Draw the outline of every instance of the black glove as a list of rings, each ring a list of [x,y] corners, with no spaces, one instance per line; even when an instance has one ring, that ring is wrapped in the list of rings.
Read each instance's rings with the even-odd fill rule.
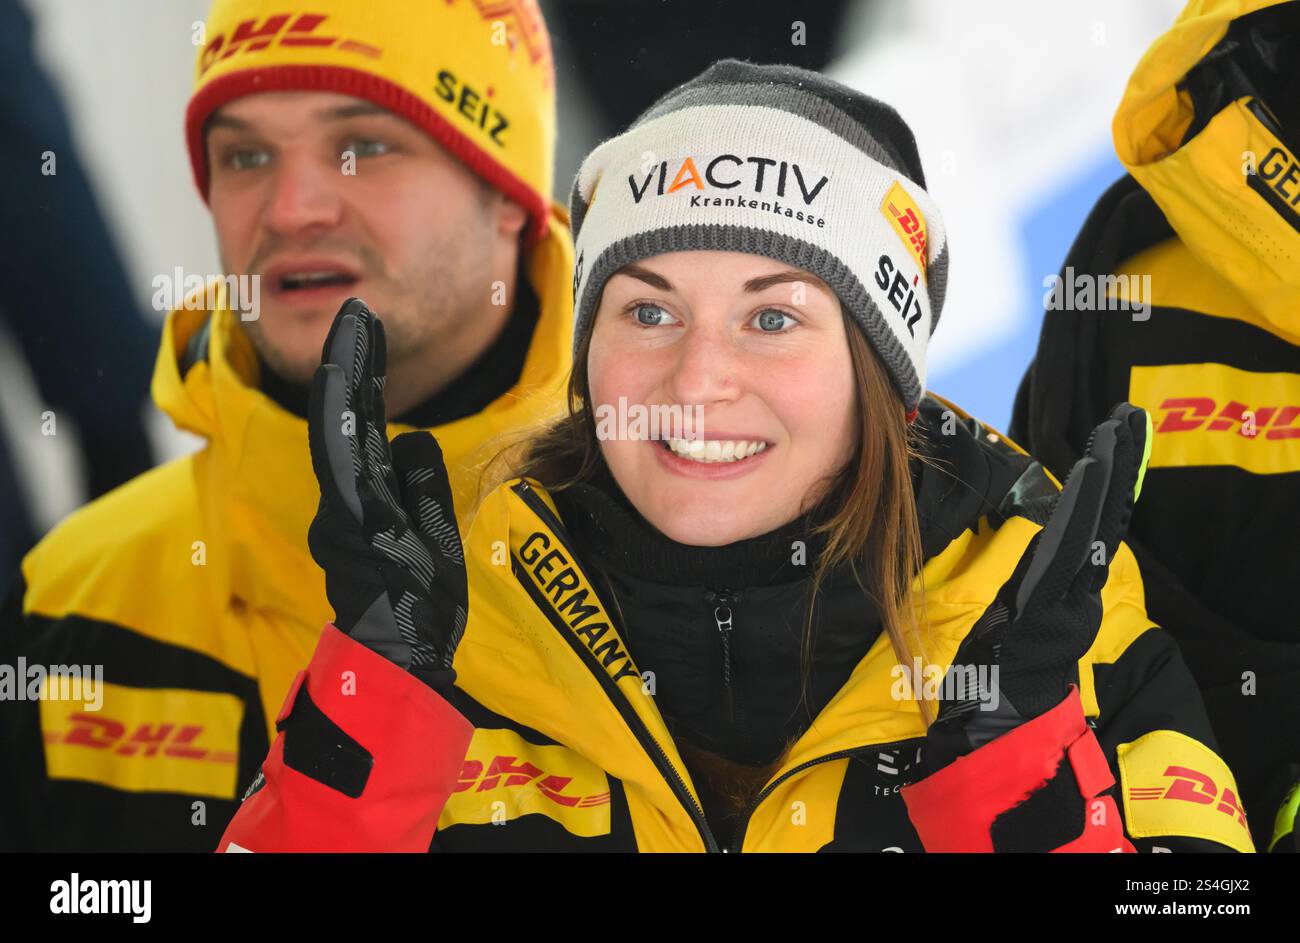
[[[1109,566],[1125,535],[1149,457],[1150,419],[1144,410],[1123,402],[1091,433],[1083,458],[1075,463],[1043,529],[1032,540],[1013,574],[959,648],[949,673],[962,672],[962,684],[954,677],[945,679],[944,692],[957,691],[959,696],[942,700],[936,721],[927,734],[927,766],[933,771],[1015,727],[1058,706],[1078,679],[1078,663],[1092,645],[1102,621],[1101,591],[1107,579]]]
[[[383,326],[361,300],[352,297],[340,309],[324,345],[321,364],[313,379],[309,410],[309,438],[312,463],[322,493],[308,536],[312,556],[325,572],[327,594],[341,631],[443,691],[456,679],[451,661],[466,624],[468,605],[466,571],[447,474],[436,438],[426,432],[406,433],[387,443],[384,399],[386,352]]]

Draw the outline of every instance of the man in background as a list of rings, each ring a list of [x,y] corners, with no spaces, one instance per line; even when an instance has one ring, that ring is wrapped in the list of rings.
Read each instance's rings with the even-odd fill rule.
[[[68,518],[27,556],[0,618],[0,664],[103,666],[99,709],[81,700],[4,699],[0,706],[0,848],[212,850],[266,753],[280,704],[332,614],[306,538],[319,496],[310,465],[305,418],[309,383],[334,314],[348,297],[359,296],[379,315],[387,332],[389,435],[420,427],[435,432],[446,458],[459,511],[471,507],[483,444],[556,409],[570,360],[572,251],[563,212],[549,201],[555,128],[554,77],[547,31],[533,0],[488,9],[472,1],[395,0],[381,4],[326,0],[306,8],[265,0],[217,0],[206,23],[185,130],[195,180],[213,215],[225,281],[210,305],[191,297],[168,316],[153,382],[154,399],[179,427],[207,439],[202,450],[142,475]]]

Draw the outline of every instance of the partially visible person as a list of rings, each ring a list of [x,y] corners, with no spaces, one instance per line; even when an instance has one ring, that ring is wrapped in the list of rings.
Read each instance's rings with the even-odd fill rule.
[[[0,712],[0,847],[76,850],[211,850],[265,755],[284,692],[313,649],[329,611],[322,574],[309,557],[306,535],[318,498],[307,451],[307,387],[337,307],[353,292],[369,297],[393,339],[387,396],[394,430],[436,428],[462,505],[472,506],[480,447],[504,432],[557,410],[570,356],[572,251],[564,211],[549,201],[555,122],[552,66],[545,27],[533,2],[514,3],[508,15],[469,3],[325,1],[297,11],[257,0],[217,0],[207,21],[185,127],[196,183],[210,206],[224,271],[260,279],[260,311],[249,312],[250,295],[172,311],[154,374],[154,398],[179,426],[208,440],[201,451],[147,473],[67,519],[29,554],[0,620],[0,662],[103,666],[102,709],[74,701],[4,701]]]
[[[73,144],[68,121],[57,91],[34,55],[32,22],[18,0],[0,0],[0,129],[7,144],[0,152],[0,178],[10,182],[0,206],[0,315],[35,382],[40,399],[54,411],[55,435],[75,428],[88,496],[98,497],[153,466],[154,456],[143,422],[157,332],[142,315],[128,283],[127,274]],[[0,437],[0,580],[7,580],[40,534],[15,466],[27,442]],[[44,435],[49,426],[36,414],[24,423],[34,437]]]
[[[1082,454],[1089,431],[1115,400],[1126,399],[1149,410],[1155,422],[1150,471],[1128,538],[1143,571],[1149,613],[1175,636],[1200,686],[1225,758],[1238,777],[1259,849],[1297,850],[1294,823],[1300,772],[1300,626],[1294,592],[1300,575],[1300,2],[1193,0],[1137,66],[1113,122],[1116,151],[1129,172],[1100,199],[1066,258],[1059,286],[1045,316],[1038,351],[1018,393],[1012,434],[1059,475]]]
[[[1250,851],[1249,832],[1193,682],[1169,637],[1146,618],[1137,568],[1121,540],[1141,485],[1150,424],[1144,411],[1121,402],[1103,422],[1062,489],[1019,447],[925,391],[926,351],[947,291],[948,241],[907,124],[887,105],[808,70],[724,60],[668,94],[584,161],[570,200],[576,244],[575,353],[568,414],[525,441],[510,479],[486,496],[462,546],[437,440],[417,431],[387,442],[384,327],[357,298],[341,307],[314,381],[308,432],[321,500],[308,537],[336,614],[280,710],[279,735],[220,847],[225,851],[423,850],[802,851]],[[1208,772],[1222,788],[1213,805],[1187,800],[1186,768]],[[357,417],[357,435],[339,429],[343,415]]]

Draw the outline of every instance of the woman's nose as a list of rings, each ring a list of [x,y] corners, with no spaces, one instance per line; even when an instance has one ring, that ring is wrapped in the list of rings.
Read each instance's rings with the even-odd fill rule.
[[[670,382],[671,395],[681,404],[687,406],[701,406],[733,400],[739,396],[741,362],[737,352],[724,332],[718,329],[691,327],[677,350]]]

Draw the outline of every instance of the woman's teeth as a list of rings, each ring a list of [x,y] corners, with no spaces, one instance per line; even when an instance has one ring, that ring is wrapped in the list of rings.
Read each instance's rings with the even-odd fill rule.
[[[692,440],[668,438],[663,441],[667,448],[680,457],[703,463],[732,462],[742,460],[765,450],[767,446],[767,442],[743,440]]]

